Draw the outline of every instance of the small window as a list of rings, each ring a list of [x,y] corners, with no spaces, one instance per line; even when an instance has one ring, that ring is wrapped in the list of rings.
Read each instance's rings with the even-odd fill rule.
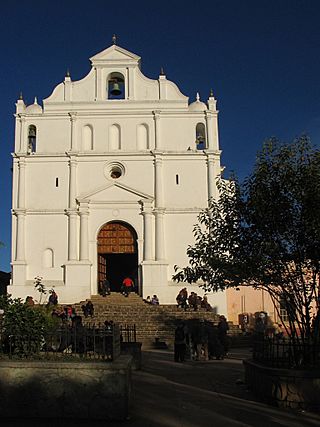
[[[176,174],[176,184],[179,185],[179,176],[180,175]]]
[[[120,167],[118,166],[113,166],[111,169],[110,173],[110,177],[114,179],[117,179],[121,177],[122,175],[122,171]]]
[[[285,298],[281,298],[280,301],[279,307],[280,317],[283,322],[288,322],[289,318],[288,313],[288,309],[287,311],[288,306],[286,302]]]
[[[30,125],[28,129],[28,152],[29,154],[37,152],[36,151],[36,139],[37,133],[36,126],[32,125]]]
[[[59,187],[59,179],[57,176],[55,182],[56,187]]]
[[[115,72],[109,75],[107,82],[107,99],[114,100],[121,99],[125,99],[125,84],[124,77],[121,73]]]
[[[196,126],[196,146],[197,150],[202,150],[206,148],[206,132],[205,125],[202,123],[198,123]]]

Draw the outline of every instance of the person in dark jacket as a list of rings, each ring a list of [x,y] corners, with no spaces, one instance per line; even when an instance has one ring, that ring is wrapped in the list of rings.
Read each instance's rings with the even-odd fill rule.
[[[184,323],[182,322],[180,323],[179,323],[175,330],[174,351],[174,361],[177,362],[183,362],[185,361],[186,349],[187,339],[187,335]]]
[[[229,326],[226,319],[224,315],[221,315],[219,318],[218,329],[218,336],[219,340],[223,347],[224,351],[224,357],[228,352],[228,340],[227,333],[229,329]]]

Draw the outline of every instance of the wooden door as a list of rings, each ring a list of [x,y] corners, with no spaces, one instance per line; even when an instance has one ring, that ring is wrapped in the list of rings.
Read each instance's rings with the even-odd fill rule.
[[[103,256],[99,254],[98,255],[98,281],[99,287],[106,278],[106,258]]]
[[[119,223],[108,223],[102,227],[99,233],[98,238],[98,254],[125,254],[136,253],[136,240],[133,231],[128,227],[123,224]]]

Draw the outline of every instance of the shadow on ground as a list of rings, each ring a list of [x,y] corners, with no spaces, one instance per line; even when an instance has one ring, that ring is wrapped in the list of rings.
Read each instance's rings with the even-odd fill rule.
[[[98,427],[106,426],[151,427],[241,427],[249,426],[258,427],[288,426],[293,427],[308,427],[320,425],[320,417],[306,412],[291,412],[268,406],[255,401],[253,396],[246,389],[245,384],[237,384],[243,377],[243,369],[241,360],[234,358],[221,361],[174,363],[172,352],[166,351],[143,351],[143,369],[133,373],[133,399],[130,419],[123,422],[114,422],[82,420],[24,420],[20,419],[10,420],[1,420],[1,426],[66,427],[79,427],[83,426]]]

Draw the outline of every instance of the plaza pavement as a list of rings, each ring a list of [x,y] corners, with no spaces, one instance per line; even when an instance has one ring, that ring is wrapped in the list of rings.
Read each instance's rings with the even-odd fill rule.
[[[143,352],[143,366],[141,371],[133,372],[133,398],[130,419],[122,422],[91,421],[85,420],[0,420],[0,426],[23,427],[27,426],[40,427],[80,427],[85,426],[100,427],[104,426],[143,427],[271,427],[279,426],[302,427],[320,426],[320,416],[306,412],[295,412],[276,408],[257,402],[243,383],[243,372],[242,359],[251,356],[247,349],[235,349],[230,352],[230,357],[221,361],[216,360],[208,361],[177,363],[173,362],[173,353],[165,350],[151,350]]]

